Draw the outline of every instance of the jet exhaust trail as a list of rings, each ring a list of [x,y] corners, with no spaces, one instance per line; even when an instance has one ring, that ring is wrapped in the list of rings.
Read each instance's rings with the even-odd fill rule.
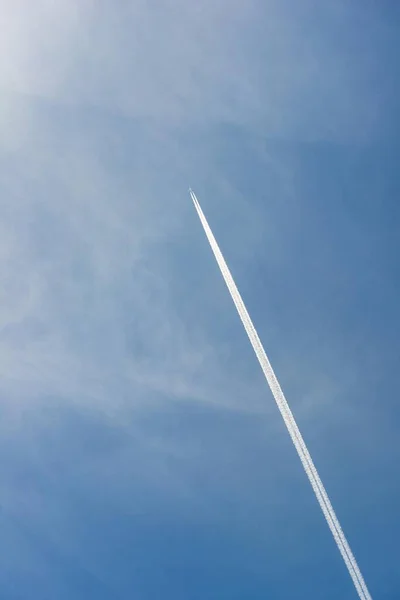
[[[288,431],[329,527],[347,568],[350,576],[361,600],[372,600],[371,596],[354,556],[352,552],[309,452],[268,358],[223,256],[201,208],[196,196],[190,188],[189,192],[220,270],[261,367]]]

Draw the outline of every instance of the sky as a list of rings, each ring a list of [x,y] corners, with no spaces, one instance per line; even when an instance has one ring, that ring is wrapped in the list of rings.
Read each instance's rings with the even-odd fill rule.
[[[388,600],[399,598],[400,480],[399,340],[400,172],[399,4],[390,0],[214,0],[186,1],[0,0],[0,465],[0,597],[4,600],[115,600],[356,599],[356,593],[316,501],[217,268],[187,191],[193,187],[251,314],[373,597]]]

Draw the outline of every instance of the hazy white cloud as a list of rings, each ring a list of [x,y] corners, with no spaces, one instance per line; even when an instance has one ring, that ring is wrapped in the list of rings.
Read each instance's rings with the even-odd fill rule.
[[[374,47],[384,48],[393,35],[388,25],[374,21],[373,9],[346,2],[288,1],[117,2],[0,0],[2,27],[0,52],[0,441],[14,460],[0,484],[0,498],[5,511],[27,520],[52,543],[83,562],[79,536],[70,525],[78,518],[74,501],[93,501],[93,489],[101,489],[107,506],[117,511],[145,510],[149,499],[177,502],[208,515],[219,493],[233,503],[217,511],[241,516],[251,528],[251,517],[232,498],[246,498],[262,521],[266,493],[251,499],[246,484],[259,457],[247,455],[249,438],[269,443],[272,456],[277,416],[262,379],[211,257],[185,190],[189,184],[195,188],[206,209],[219,197],[215,232],[222,231],[222,246],[246,300],[261,289],[266,306],[249,305],[277,370],[300,423],[315,421],[358,375],[349,371],[339,384],[335,380],[335,340],[324,346],[321,332],[309,332],[297,311],[285,330],[277,305],[297,292],[296,286],[273,297],[270,281],[276,291],[286,282],[275,275],[283,263],[287,275],[299,242],[291,233],[302,225],[298,175],[289,156],[264,143],[267,138],[364,141],[380,134],[375,121],[387,92],[374,59]],[[249,137],[267,188],[251,203],[227,176],[235,170],[253,174],[253,166],[240,164],[245,154],[226,151]],[[188,431],[203,431],[195,440],[185,436],[186,426],[175,414],[184,402],[189,410],[215,410],[217,426],[193,416]],[[27,539],[10,525],[9,537],[26,552],[23,564],[43,574],[43,565],[34,563]],[[280,486],[268,495],[274,520],[281,512]],[[245,430],[246,420],[264,413],[274,417]],[[219,432],[240,412],[240,426],[232,425],[226,438]],[[19,549],[9,556],[11,567],[19,574]],[[285,485],[270,461],[268,476]],[[344,402],[335,405],[335,414],[345,414]],[[264,249],[259,264],[252,258]],[[268,220],[261,210],[268,202]],[[262,321],[272,305],[271,319]],[[178,426],[178,437],[169,432]]]
[[[68,1],[53,3],[43,0],[33,3],[22,0],[15,3],[4,2],[4,34],[0,43],[0,87],[6,90],[47,97],[59,102],[102,107],[134,118],[143,117],[171,123],[225,121],[263,129],[264,136],[364,140],[376,134],[376,119],[387,93],[381,69],[375,60],[374,46],[388,47],[394,34],[387,24],[376,22],[374,9],[344,2],[321,5],[313,0],[299,4],[290,0],[261,2],[254,0],[247,3],[204,0],[194,5],[183,1],[158,4],[141,1],[114,4]]]
[[[224,374],[218,372],[218,350],[196,322],[182,319],[176,306],[173,290],[179,276],[159,259],[170,243],[183,232],[182,212],[172,209],[178,205],[169,192],[163,197],[162,188],[172,157],[155,175],[140,156],[132,162],[128,171],[121,174],[101,156],[108,146],[119,147],[109,129],[102,135],[82,125],[78,113],[71,129],[63,126],[51,116],[52,104],[27,98],[32,113],[29,134],[22,145],[3,151],[4,168],[1,175],[2,197],[0,201],[2,224],[0,276],[1,280],[1,387],[5,398],[23,402],[54,394],[76,402],[94,405],[111,412],[127,405],[143,406],[148,392],[218,404],[242,410],[260,410],[255,403],[242,401],[246,393],[246,383],[238,380],[231,385]],[[147,159],[151,162],[160,156],[152,150],[152,130],[139,131],[140,139],[138,146],[123,145],[124,151],[137,153],[145,145]],[[179,205],[191,208],[181,181],[176,187],[180,192]],[[70,118],[72,109],[62,109],[61,118]],[[157,139],[164,143],[162,131]]]
[[[178,240],[188,213],[181,213],[176,191],[182,194],[190,172],[221,178],[211,160],[218,158],[212,142],[197,138],[197,154],[190,146],[190,130],[198,131],[198,125],[229,122],[237,128],[247,124],[253,132],[260,127],[264,136],[356,137],[373,135],[378,98],[371,90],[375,66],[367,41],[374,38],[378,44],[388,32],[381,23],[373,23],[372,13],[340,3],[322,8],[311,0],[300,7],[292,2],[202,2],[192,6],[182,1],[160,5],[144,2],[114,4],[86,2],[2,2],[5,35],[0,39],[1,169],[1,357],[2,386],[6,393],[21,396],[52,393],[108,400],[112,388],[123,400],[133,383],[176,396],[212,400],[204,376],[221,388],[229,384],[214,366],[224,349],[208,331],[179,314],[173,289],[180,277],[159,261],[168,239]],[[266,166],[279,180],[279,185],[290,188],[284,199],[294,203],[290,169],[277,158],[264,157]],[[246,253],[267,234],[276,240],[274,228],[247,215],[250,239],[241,243]],[[236,390],[243,386],[237,405],[230,389],[220,394],[219,402],[239,408],[249,377],[241,385],[239,374],[233,384]],[[237,203],[244,202],[228,182],[219,179],[218,186]],[[277,239],[270,263],[279,263],[279,244]],[[354,36],[354,22],[365,25]],[[124,127],[130,128],[130,136],[123,136]],[[123,171],[117,162],[126,160]],[[337,44],[339,32],[343,43]]]

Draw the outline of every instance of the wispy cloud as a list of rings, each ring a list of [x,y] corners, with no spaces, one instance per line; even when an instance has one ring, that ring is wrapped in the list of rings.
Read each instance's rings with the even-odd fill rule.
[[[384,53],[390,47],[396,31],[377,17],[374,8],[341,2],[323,7],[311,0],[299,6],[291,0],[262,2],[203,2],[194,8],[183,1],[160,6],[139,1],[118,7],[71,1],[53,5],[43,0],[32,5],[23,1],[4,7],[5,34],[1,42],[2,63],[0,85],[10,90],[47,97],[62,103],[102,107],[135,118],[152,118],[165,123],[230,121],[263,130],[266,135],[315,139],[365,139],[377,133],[376,122],[382,103],[387,100],[390,90],[374,57],[374,47],[380,46]]]
[[[0,2],[3,26],[0,47],[0,435],[1,453],[8,457],[0,483],[0,499],[7,528],[1,547],[9,562],[1,583],[12,597],[14,581],[35,582],[52,597],[76,597],[73,578],[64,583],[56,568],[82,569],[92,582],[76,584],[83,596],[95,579],[127,596],[120,579],[129,579],[127,567],[104,575],[104,567],[123,535],[127,515],[131,535],[157,515],[167,529],[179,530],[179,520],[213,527],[259,545],[273,539],[277,557],[269,556],[271,565],[298,563],[298,555],[289,557],[283,531],[294,487],[303,501],[305,522],[314,515],[280,431],[276,416],[205,243],[187,193],[189,184],[198,190],[235,276],[296,412],[321,462],[316,461],[330,492],[323,466],[331,467],[341,517],[344,505],[335,457],[320,440],[355,420],[354,402],[360,405],[373,375],[369,373],[355,400],[352,395],[368,361],[363,336],[340,322],[351,320],[338,303],[353,307],[350,282],[357,281],[357,248],[368,246],[366,235],[358,230],[337,199],[349,181],[343,174],[357,149],[370,147],[387,132],[391,114],[390,84],[377,66],[376,52],[384,62],[397,32],[375,8],[342,1],[322,7],[319,2],[231,2],[117,3],[20,1]],[[323,158],[331,146],[343,152],[333,176],[324,178]],[[358,498],[357,484],[370,493],[371,474],[364,470],[360,484],[348,465],[347,484]],[[365,431],[351,445],[354,455],[372,454]],[[342,350],[348,360],[344,378],[339,387],[335,377]],[[362,514],[371,514],[371,506],[354,509],[355,541]],[[380,262],[362,262],[368,276],[375,279]],[[292,528],[301,540],[306,530],[293,512]],[[382,417],[381,435],[376,434],[376,447],[392,426]],[[283,460],[278,473],[271,459],[279,452]],[[315,544],[331,555],[317,532]],[[337,214],[336,238],[328,223]],[[264,573],[265,559],[259,558],[257,574]],[[101,542],[103,531],[115,545]],[[298,280],[308,268],[305,287]],[[121,522],[109,525],[110,512]],[[346,596],[332,587],[333,598]],[[365,298],[368,283],[359,282]]]

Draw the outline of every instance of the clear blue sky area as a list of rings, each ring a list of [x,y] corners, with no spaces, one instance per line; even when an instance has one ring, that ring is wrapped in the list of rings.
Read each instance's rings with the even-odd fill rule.
[[[247,0],[89,2],[85,0],[1,2],[0,85],[0,600],[339,600],[355,600],[357,596],[295,452],[223,282],[187,192],[189,185],[195,190],[256,325],[374,599],[399,600],[400,476],[399,410],[400,104],[400,4],[387,0]]]

